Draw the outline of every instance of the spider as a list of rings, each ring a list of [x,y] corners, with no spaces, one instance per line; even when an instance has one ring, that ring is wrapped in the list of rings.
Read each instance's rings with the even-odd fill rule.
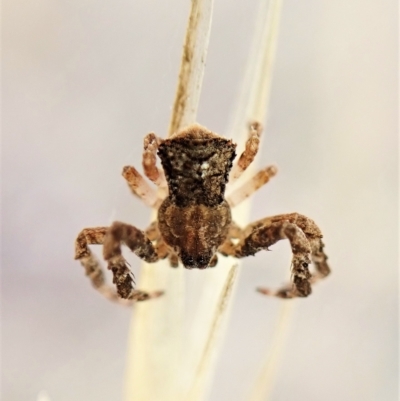
[[[125,223],[116,221],[109,227],[84,228],[77,237],[75,258],[82,264],[94,287],[111,300],[127,303],[155,298],[161,295],[162,291],[146,292],[134,288],[134,277],[121,253],[121,244],[125,245],[139,257],[149,263],[168,258],[172,267],[177,267],[180,261],[186,269],[216,267],[218,260],[217,254],[242,258],[267,249],[279,240],[288,239],[293,253],[291,283],[276,290],[257,288],[263,294],[283,298],[306,297],[311,293],[311,284],[327,276],[330,272],[320,230],[311,218],[296,213],[284,214],[265,218],[250,224],[242,229],[231,220],[231,209],[269,181],[278,172],[274,166],[269,166],[261,170],[240,187],[225,197],[226,184],[236,181],[253,161],[257,153],[262,129],[261,124],[254,122],[249,125],[249,132],[244,151],[233,166],[236,145],[232,141],[216,134],[197,124],[188,127],[165,140],[150,132],[144,139],[143,167],[145,175],[159,188],[157,192],[133,166],[125,166],[122,173],[133,193],[149,206],[157,209],[158,218],[144,231]],[[101,266],[89,249],[89,244],[103,244],[103,255],[112,273],[116,290],[106,284]],[[312,261],[316,272],[311,274],[308,267]],[[157,154],[161,160],[162,169],[156,166]]]

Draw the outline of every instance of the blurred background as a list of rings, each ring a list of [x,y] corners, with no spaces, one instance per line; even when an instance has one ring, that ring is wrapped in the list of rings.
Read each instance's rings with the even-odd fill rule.
[[[132,312],[102,299],[91,287],[79,264],[73,260],[74,238],[83,227],[106,225],[118,218],[145,229],[151,212],[131,195],[120,173],[125,164],[140,166],[143,135],[152,130],[165,137],[173,101],[189,4],[187,0],[155,1],[49,1],[4,0],[3,4],[2,129],[2,399],[6,401],[34,400],[42,389],[55,401],[80,400],[122,400],[127,335]],[[296,302],[270,400],[394,401],[398,399],[398,234],[397,43],[398,5],[395,0],[373,1],[285,0],[283,7],[268,119],[259,165],[277,163],[280,174],[254,197],[252,220],[283,212],[300,212],[313,218],[322,229],[333,274],[316,287],[311,297]],[[209,400],[243,401],[269,346],[281,303],[255,293],[255,286],[277,286],[287,279],[290,262],[289,245],[282,241],[266,252],[244,261],[225,340]],[[226,136],[246,63],[258,7],[258,0],[238,1],[216,0],[209,52],[198,121],[214,131]],[[139,275],[140,260],[132,258],[132,270]]]

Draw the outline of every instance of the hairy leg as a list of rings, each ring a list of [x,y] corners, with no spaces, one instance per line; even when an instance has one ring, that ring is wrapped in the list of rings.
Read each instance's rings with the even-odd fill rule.
[[[324,252],[324,244],[320,237],[316,238],[310,239],[310,243],[312,250],[312,260],[316,271],[313,275],[312,280],[312,284],[324,278],[329,275],[331,271],[329,266],[327,262],[328,257]]]
[[[277,168],[274,166],[269,166],[261,170],[246,182],[227,196],[227,201],[230,207],[234,207],[250,196],[269,181],[273,177],[277,174]]]
[[[112,269],[114,282],[117,286],[118,294],[113,288],[106,284],[104,273],[100,263],[90,250],[89,245],[96,244],[103,244],[105,240],[107,232],[109,231],[109,227],[98,227],[96,228],[86,228],[81,231],[76,240],[75,245],[75,259],[78,259],[85,270],[86,274],[90,279],[94,287],[106,298],[118,303],[125,305],[130,305],[134,302],[141,301],[159,296],[163,294],[160,292],[147,293],[133,288],[134,282],[133,276],[124,260],[117,269]],[[120,291],[128,295],[127,299],[121,299]]]
[[[118,294],[123,298],[130,299],[133,295],[133,282],[131,274],[122,255],[121,246],[123,242],[133,252],[142,259],[149,263],[156,262],[159,258],[156,250],[151,242],[142,231],[133,226],[120,222],[114,222],[110,227],[105,236],[103,246],[103,254],[104,258],[108,263],[108,267],[114,274],[114,283],[116,284]]]
[[[166,182],[165,175],[163,170],[157,167],[157,153],[158,147],[162,140],[153,133],[150,133],[145,136],[144,141],[144,147],[143,158],[142,162],[144,171],[146,176],[155,184],[159,187],[166,187]]]
[[[161,238],[161,235],[158,228],[158,224],[157,221],[152,221],[149,226],[148,226],[144,232],[146,237],[151,241],[155,241]]]
[[[245,149],[239,158],[234,165],[230,174],[229,181],[230,184],[237,180],[253,161],[257,153],[259,148],[260,138],[262,130],[262,126],[259,122],[254,122],[249,125],[249,135],[245,145]]]
[[[130,166],[124,166],[122,174],[126,180],[133,194],[140,198],[145,204],[149,206],[154,208],[158,208],[162,201],[157,195],[156,190],[152,188],[144,178],[134,167]]]
[[[236,248],[236,244],[241,240],[244,238],[244,232],[241,227],[239,227],[236,223],[232,221],[230,226],[226,240],[220,245],[217,251],[218,252],[225,256],[235,256]]]
[[[327,257],[323,251],[323,244],[321,240],[322,235],[320,230],[312,220],[302,215],[295,213],[290,214],[280,215],[263,219],[249,225],[243,230],[242,238],[236,245],[230,238],[218,249],[222,254],[231,255],[240,258],[252,255],[263,249],[268,250],[269,247],[280,240],[285,239],[289,240],[293,252],[292,267],[292,284],[283,287],[275,291],[259,287],[258,291],[266,295],[271,295],[283,298],[304,297],[308,296],[311,292],[311,284],[328,275],[330,271],[327,261]],[[316,271],[316,275],[312,275],[307,267],[313,261]]]
[[[179,266],[179,259],[178,255],[174,252],[171,252],[168,257],[169,261],[171,267],[176,268]]]

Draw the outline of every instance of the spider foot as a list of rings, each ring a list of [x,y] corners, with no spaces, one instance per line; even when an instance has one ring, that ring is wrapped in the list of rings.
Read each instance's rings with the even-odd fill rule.
[[[289,287],[285,287],[278,290],[268,289],[270,288],[260,287],[256,288],[256,291],[264,295],[276,297],[284,299],[290,299],[296,297],[294,286],[287,286]]]
[[[124,258],[120,255],[111,258],[108,262],[108,269],[112,271],[113,275],[113,282],[116,286],[117,292],[121,298],[128,299],[130,294],[134,289],[134,283],[135,285],[134,277],[132,273],[126,264]]]
[[[264,295],[276,297],[284,299],[288,299],[300,297],[304,298],[311,294],[312,291],[310,282],[307,280],[303,280],[301,281],[294,281],[294,283],[283,287],[278,289],[271,289],[263,287],[256,288],[256,291]]]
[[[260,287],[256,290],[264,295],[273,296],[285,299],[288,299],[298,297],[306,297],[311,294],[312,290],[311,287],[311,283],[313,278],[308,268],[311,261],[307,254],[295,254],[292,263],[292,283],[276,290],[272,290],[267,288]]]
[[[129,300],[140,302],[140,301],[144,301],[157,298],[163,295],[164,291],[145,292],[143,291],[137,290],[133,290],[129,296]]]
[[[134,301],[144,301],[150,299],[156,298],[163,295],[163,291],[146,292],[139,290],[134,289],[135,279],[133,274],[127,265],[127,263],[121,255],[118,255],[113,257],[108,260],[108,268],[112,271],[113,275],[113,282],[116,286],[118,295],[123,299]]]

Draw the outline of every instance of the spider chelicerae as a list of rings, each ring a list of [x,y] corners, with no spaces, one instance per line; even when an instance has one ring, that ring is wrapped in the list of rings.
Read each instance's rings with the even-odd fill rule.
[[[254,122],[249,125],[249,134],[243,152],[234,164],[236,143],[216,134],[197,124],[188,127],[166,139],[162,139],[150,132],[144,139],[143,167],[146,177],[155,184],[158,190],[151,186],[133,166],[125,166],[122,173],[133,193],[149,206],[156,209],[158,218],[144,231],[125,223],[116,221],[109,227],[84,228],[76,239],[75,257],[82,264],[94,287],[109,299],[124,303],[147,300],[161,295],[163,291],[145,292],[134,288],[134,278],[121,252],[121,244],[125,245],[140,258],[151,263],[168,257],[171,267],[177,267],[180,261],[186,269],[216,267],[218,260],[217,254],[242,258],[267,249],[281,239],[288,239],[293,253],[292,266],[292,282],[276,290],[257,288],[261,293],[282,298],[305,297],[311,293],[311,284],[327,276],[330,272],[320,230],[311,218],[297,213],[284,214],[262,219],[241,228],[232,221],[231,209],[264,185],[278,172],[274,166],[269,166],[261,170],[241,186],[225,197],[226,184],[236,181],[253,161],[258,151],[262,129],[259,123]],[[89,244],[103,244],[103,254],[113,275],[113,282],[117,288],[107,285],[101,265],[89,249]],[[157,167],[157,155],[161,159],[162,169]],[[308,267],[312,261],[315,271],[311,274]]]

